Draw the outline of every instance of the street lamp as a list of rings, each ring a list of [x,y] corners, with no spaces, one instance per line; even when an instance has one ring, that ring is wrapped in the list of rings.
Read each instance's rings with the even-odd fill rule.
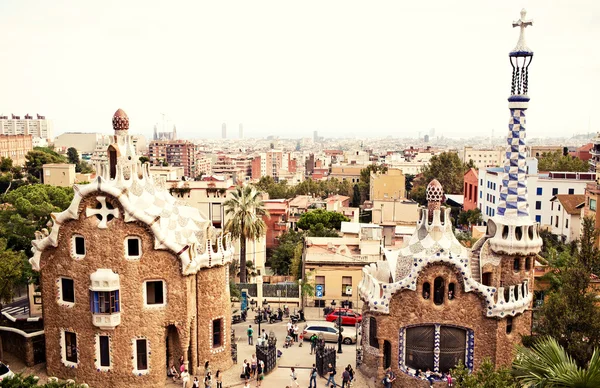
[[[337,317],[338,323],[338,331],[339,329],[338,338],[338,348],[337,353],[339,354],[343,353],[342,350],[342,333],[343,329],[341,323],[341,313],[342,312],[338,311],[338,319]]]

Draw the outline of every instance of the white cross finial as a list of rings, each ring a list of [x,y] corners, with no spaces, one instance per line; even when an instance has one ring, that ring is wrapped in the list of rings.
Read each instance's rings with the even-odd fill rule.
[[[526,10],[522,9],[520,13],[520,19],[512,23],[513,27],[520,27],[520,34],[518,43],[513,52],[530,52],[530,51],[525,42],[525,38],[524,34],[525,32],[525,28],[533,25],[533,20],[526,20]]]
[[[114,209],[107,208],[106,197],[102,196],[95,197],[101,205],[101,209],[86,208],[86,217],[94,216],[95,215],[100,215],[101,219],[97,227],[101,229],[106,229],[109,215],[115,217],[113,218],[118,218],[120,213],[118,208]]]

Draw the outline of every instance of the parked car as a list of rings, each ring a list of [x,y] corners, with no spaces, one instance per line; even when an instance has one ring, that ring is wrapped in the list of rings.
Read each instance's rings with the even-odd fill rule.
[[[352,309],[338,308],[326,316],[326,320],[329,322],[337,322],[339,317],[341,316],[342,325],[350,325],[354,326],[356,323],[360,323],[362,321],[362,317],[360,313],[354,312]]]
[[[303,337],[306,342],[314,334],[318,335],[321,334],[326,342],[338,342],[339,331],[335,324],[330,322],[316,321],[311,322],[307,322],[303,330]],[[342,342],[345,344],[352,344],[356,342],[357,338],[356,330],[352,328],[342,328]]]
[[[9,366],[4,364],[5,363],[0,362],[0,381],[4,380],[5,379],[11,378],[15,375],[14,374],[11,370],[10,372]]]

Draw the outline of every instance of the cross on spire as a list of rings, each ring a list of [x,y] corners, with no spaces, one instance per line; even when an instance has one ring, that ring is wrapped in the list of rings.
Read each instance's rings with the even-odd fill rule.
[[[517,45],[513,51],[514,52],[532,52],[527,46],[525,40],[525,28],[533,25],[533,20],[526,20],[526,10],[522,9],[520,13],[520,19],[512,23],[513,27],[520,27],[520,34],[519,39]]]

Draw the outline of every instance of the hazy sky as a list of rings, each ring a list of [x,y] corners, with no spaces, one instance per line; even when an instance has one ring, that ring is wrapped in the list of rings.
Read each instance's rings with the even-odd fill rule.
[[[0,114],[43,114],[54,120],[56,134],[67,131],[88,131],[111,132],[111,116],[119,106],[129,114],[132,131],[148,134],[164,112],[177,127],[178,132],[190,137],[220,137],[222,123],[226,121],[230,136],[237,136],[237,125],[243,122],[246,136],[309,137],[314,129],[324,136],[416,136],[417,131],[435,128],[437,135],[462,136],[505,134],[509,115],[506,99],[510,91],[511,69],[507,55],[517,42],[519,29],[510,26],[524,6],[535,25],[527,30],[527,44],[536,53],[530,69],[528,125],[529,136],[557,136],[587,132],[590,120],[592,131],[600,130],[600,45],[600,1],[465,1],[354,1],[348,0],[256,1],[57,1],[0,0]]]

